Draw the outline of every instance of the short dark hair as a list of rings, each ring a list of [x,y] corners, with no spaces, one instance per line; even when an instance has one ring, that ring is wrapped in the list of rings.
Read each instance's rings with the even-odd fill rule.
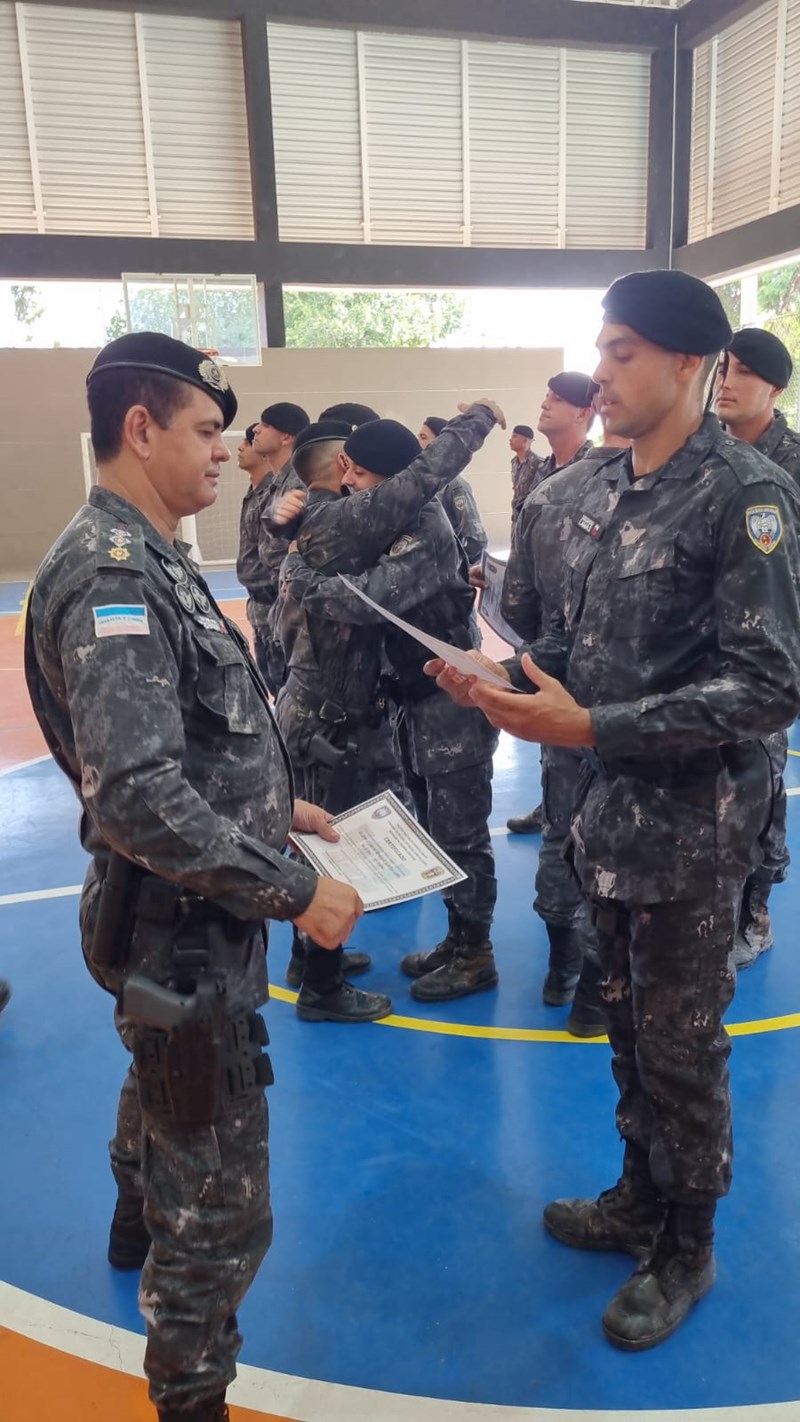
[[[292,461],[293,468],[303,484],[308,488],[321,473],[328,470],[336,456],[344,447],[344,438],[337,439],[321,440],[304,445],[294,453]]]
[[[132,368],[99,370],[89,384],[87,391],[91,436],[96,462],[102,463],[116,457],[121,451],[124,422],[127,412],[136,405],[144,406],[161,429],[167,429],[177,413],[192,402],[193,388],[184,381],[165,375]]]

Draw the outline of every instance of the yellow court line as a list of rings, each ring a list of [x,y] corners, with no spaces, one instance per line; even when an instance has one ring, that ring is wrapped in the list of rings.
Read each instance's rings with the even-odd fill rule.
[[[574,1037],[564,1031],[510,1028],[475,1025],[403,1016],[392,1014],[374,1025],[393,1027],[437,1034],[498,1041],[565,1043],[578,1046],[608,1044],[608,1037],[584,1039]],[[800,1013],[785,1016],[728,1025],[727,1030],[730,1036],[745,1036],[800,1028]],[[297,1002],[298,993],[281,987],[270,985],[270,995],[272,999],[292,1004]]]
[[[788,755],[798,758],[800,758],[800,751],[789,749],[788,751]]]
[[[32,583],[29,583],[25,596],[21,606],[20,615],[15,630],[15,636],[22,636],[24,632],[26,618]]]

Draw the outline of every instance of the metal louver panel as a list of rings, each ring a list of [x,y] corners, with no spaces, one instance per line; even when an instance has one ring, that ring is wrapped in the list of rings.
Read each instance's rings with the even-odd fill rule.
[[[572,50],[567,52],[566,213],[566,246],[571,249],[600,247],[642,249],[646,246],[650,84],[650,60],[646,54],[613,52],[604,54]]]
[[[145,90],[150,128],[160,236],[251,239],[254,235],[250,166],[240,24],[234,21],[171,15],[145,14],[141,18],[145,64]]]
[[[779,207],[786,207],[800,202],[800,0],[788,0],[787,29],[785,52],[785,72],[781,142],[780,165]]]
[[[695,51],[694,58],[690,184],[689,242],[701,240],[708,235],[709,227],[708,199],[709,195],[709,149],[711,133],[711,93],[712,45],[710,41]]]
[[[768,214],[770,209],[770,156],[772,148],[777,38],[777,0],[771,1],[719,35],[718,44],[714,146],[712,225],[714,232],[726,230]]]
[[[0,148],[0,232],[36,232],[37,219],[18,39],[15,6],[3,0],[0,4]]]
[[[458,40],[370,33],[363,36],[365,75],[368,186],[372,240],[377,242],[455,245],[464,241],[464,221],[461,46]]]
[[[355,32],[269,24],[268,32],[280,238],[285,241],[343,241],[360,242],[364,240],[357,42]]]
[[[119,12],[34,4],[21,6],[27,43],[35,134],[41,180],[45,231],[52,233],[112,233],[147,234],[151,232],[146,164],[134,16]]]
[[[559,239],[559,53],[556,49],[498,43],[468,42],[469,171],[472,244],[517,247],[557,247]]]

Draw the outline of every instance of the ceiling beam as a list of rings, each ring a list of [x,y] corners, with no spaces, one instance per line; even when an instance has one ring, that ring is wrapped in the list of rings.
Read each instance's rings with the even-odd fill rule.
[[[800,203],[784,210],[678,249],[675,254],[675,266],[704,278],[714,278],[737,272],[749,267],[774,261],[784,256],[790,257],[800,251]]]
[[[695,48],[763,5],[766,0],[689,0],[688,4],[677,13],[679,41],[683,48]]]

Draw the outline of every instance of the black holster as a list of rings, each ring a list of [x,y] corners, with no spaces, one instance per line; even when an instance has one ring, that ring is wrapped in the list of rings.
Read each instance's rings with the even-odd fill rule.
[[[101,978],[105,971],[124,968],[130,953],[135,919],[136,900],[143,873],[134,863],[115,851],[111,851],[98,894],[98,906],[90,941],[86,945],[86,954],[91,966],[99,971]]]

